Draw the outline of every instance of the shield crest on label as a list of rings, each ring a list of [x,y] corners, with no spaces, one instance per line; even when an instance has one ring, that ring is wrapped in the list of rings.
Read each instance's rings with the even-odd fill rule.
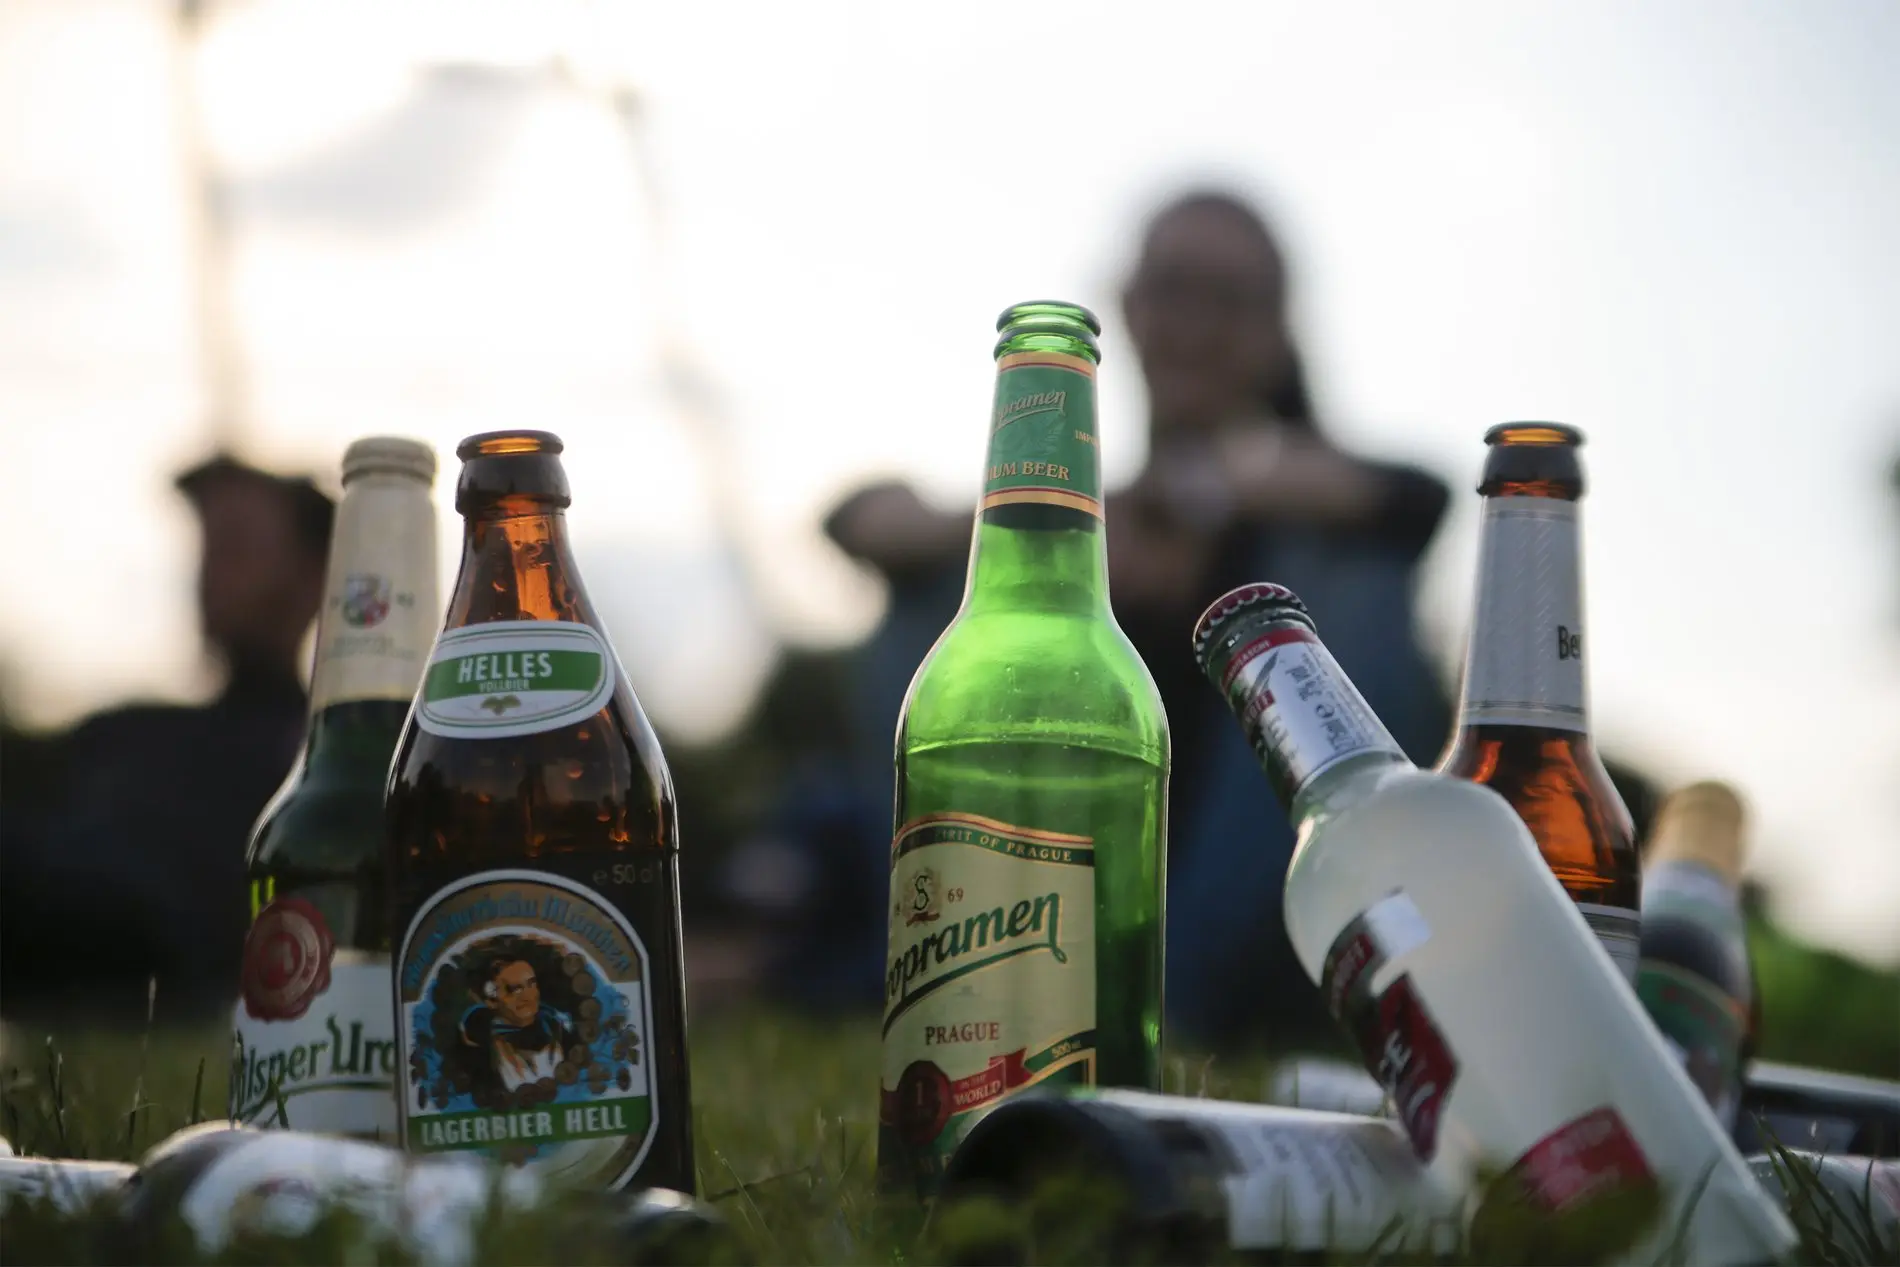
[[[380,623],[387,615],[390,609],[391,584],[388,578],[374,574],[351,574],[345,577],[342,600],[342,612],[345,622],[353,628],[371,628]]]

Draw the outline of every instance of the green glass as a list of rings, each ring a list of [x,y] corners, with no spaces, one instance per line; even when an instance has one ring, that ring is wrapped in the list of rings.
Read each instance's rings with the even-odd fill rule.
[[[429,493],[436,460],[428,446],[391,437],[370,437],[354,443],[347,453],[318,629],[309,726],[297,762],[255,825],[246,857],[251,927],[245,942],[234,1021],[230,1116],[253,1125],[373,1138],[394,1139],[396,1047],[389,1003],[390,935],[385,908],[383,796],[388,770],[439,619],[435,516]]]
[[[1160,1076],[1168,727],[1154,680],[1110,612],[1093,389],[1100,325],[1085,308],[1032,302],[1009,308],[999,320],[998,375],[983,498],[977,513],[965,599],[912,681],[897,727],[895,821],[879,1146],[880,1188],[933,1196],[949,1155],[983,1111],[1026,1085],[1060,1083],[1158,1088]]]

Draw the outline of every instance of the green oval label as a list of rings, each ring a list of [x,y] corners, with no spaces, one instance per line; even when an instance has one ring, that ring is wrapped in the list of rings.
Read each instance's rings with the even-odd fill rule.
[[[583,624],[552,621],[505,621],[446,631],[438,640],[422,682],[416,709],[417,724],[430,733],[451,738],[500,738],[537,733],[582,721],[606,706],[614,691],[615,673],[611,652],[597,631]]]

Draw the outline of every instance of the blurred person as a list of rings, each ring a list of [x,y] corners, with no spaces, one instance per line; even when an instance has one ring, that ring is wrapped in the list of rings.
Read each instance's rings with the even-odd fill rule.
[[[1123,299],[1124,316],[1148,386],[1150,460],[1132,487],[1108,497],[1107,552],[1116,618],[1147,662],[1166,705],[1173,739],[1168,887],[1166,1007],[1172,1034],[1197,1044],[1227,1046],[1260,1036],[1287,1046],[1331,1041],[1331,1026],[1286,941],[1279,897],[1292,834],[1240,733],[1194,666],[1188,636],[1203,605],[1231,585],[1270,577],[1305,596],[1334,652],[1412,758],[1429,766],[1450,732],[1451,704],[1412,632],[1413,570],[1445,513],[1449,489],[1426,471],[1351,455],[1327,439],[1315,416],[1287,312],[1287,272],[1278,243],[1247,204],[1221,192],[1197,192],[1175,200],[1151,219]],[[886,615],[845,674],[843,741],[799,756],[770,827],[734,858],[734,874],[788,925],[777,989],[811,1004],[870,1006],[882,995],[895,718],[913,672],[961,603],[973,515],[935,512],[905,484],[882,483],[847,497],[824,524],[837,546],[883,575],[891,594]]]
[[[250,828],[293,764],[305,722],[306,697],[300,662],[303,642],[320,606],[335,503],[309,480],[273,475],[220,455],[180,475],[175,485],[196,510],[203,534],[196,599],[203,638],[225,668],[224,688],[205,706],[134,704],[95,714],[66,734],[33,746],[33,786],[15,787],[10,760],[0,830],[0,1000],[10,1018],[61,1013],[135,1024],[147,1015],[149,980],[156,978],[156,1015],[169,1020],[196,1020],[218,1014],[235,994],[239,953],[248,918],[242,861]]]

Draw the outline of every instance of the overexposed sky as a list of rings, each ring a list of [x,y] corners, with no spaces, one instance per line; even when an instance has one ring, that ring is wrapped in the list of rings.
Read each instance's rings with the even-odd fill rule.
[[[1453,676],[1470,599],[1483,429],[1513,416],[1568,420],[1588,432],[1587,563],[1593,694],[1600,740],[1666,782],[1730,777],[1758,807],[1757,869],[1787,895],[1786,917],[1807,936],[1886,959],[1900,950],[1900,519],[1883,483],[1900,435],[1900,7],[1885,0],[1191,5],[448,3],[317,0],[222,4],[198,52],[180,63],[158,0],[0,0],[0,413],[14,540],[0,555],[0,689],[28,719],[57,723],[130,694],[186,699],[207,690],[189,605],[195,530],[168,477],[209,448],[172,77],[189,74],[236,219],[231,297],[248,391],[246,451],[260,461],[330,470],[354,435],[386,430],[432,441],[443,460],[444,569],[453,563],[453,444],[491,426],[545,426],[567,439],[580,562],[644,700],[678,734],[707,735],[739,715],[780,640],[835,642],[862,635],[879,612],[879,590],[826,547],[816,525],[830,501],[869,475],[904,474],[948,506],[972,497],[981,461],[994,314],[1023,297],[1073,296],[1105,317],[1104,446],[1111,481],[1129,479],[1142,460],[1140,387],[1114,300],[1140,216],[1178,183],[1214,174],[1261,198],[1293,255],[1299,323],[1323,412],[1342,441],[1439,470],[1461,494],[1427,562],[1420,623]],[[640,102],[632,132],[589,91],[625,82]],[[688,370],[712,393],[697,412],[674,384]]]

